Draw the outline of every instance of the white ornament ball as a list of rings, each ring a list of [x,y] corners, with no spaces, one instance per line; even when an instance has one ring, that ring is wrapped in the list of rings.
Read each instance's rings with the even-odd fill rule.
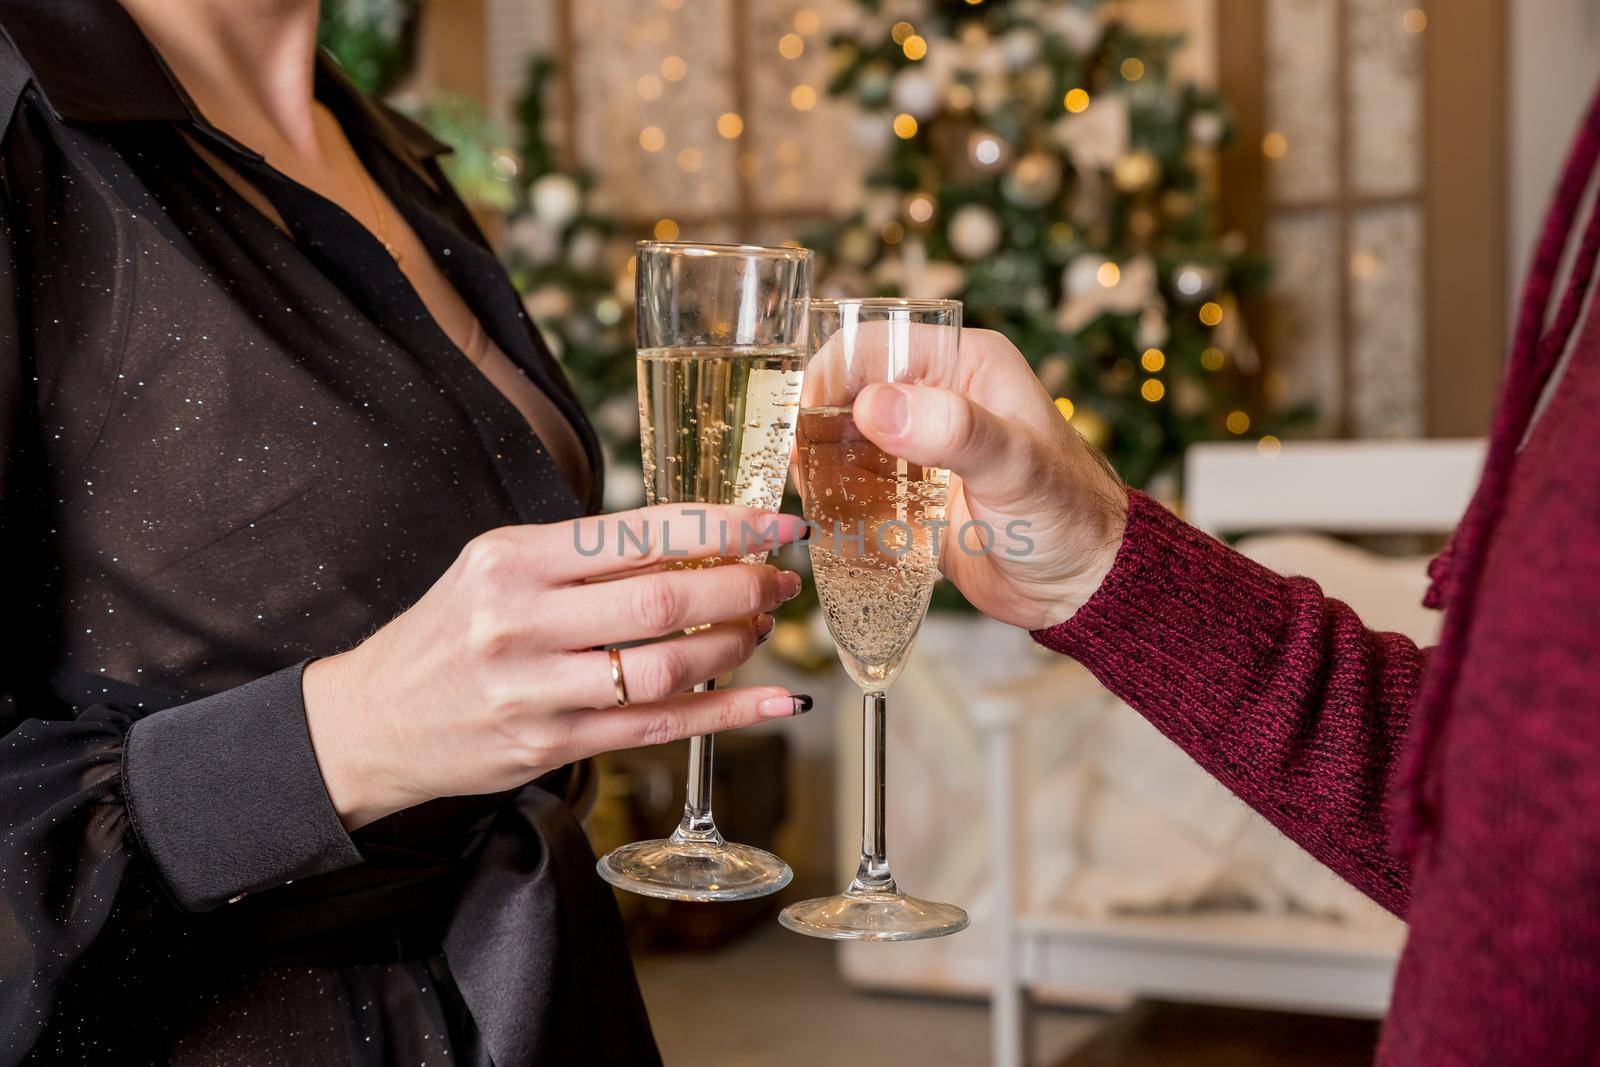
[[[1019,28],[1006,33],[1001,39],[1001,47],[1006,65],[1013,71],[1029,66],[1039,56],[1039,39],[1035,32]]]
[[[978,204],[968,204],[957,210],[952,217],[949,226],[949,238],[953,249],[965,259],[974,260],[988,256],[999,247],[1002,237],[1002,229],[998,218],[989,208]]]
[[[1077,54],[1089,53],[1098,45],[1103,35],[1103,26],[1099,18],[1093,13],[1076,4],[1068,3],[1052,4],[1048,15],[1044,16],[1046,24],[1062,35]]]
[[[875,154],[882,151],[889,145],[892,135],[889,121],[881,114],[863,113],[855,119],[854,130],[857,142],[861,149],[868,154]]]
[[[998,136],[985,129],[978,129],[969,135],[968,144],[968,154],[974,164],[983,168],[988,169],[1003,165],[1009,154],[1009,148]]]
[[[535,213],[541,220],[559,226],[571,220],[581,208],[581,191],[576,181],[564,174],[552,173],[541,177],[534,182],[530,191],[531,202]]]
[[[581,270],[593,270],[601,264],[605,244],[600,234],[592,228],[584,228],[574,235],[567,248],[566,259],[574,267]]]
[[[1094,291],[1099,285],[1100,271],[1106,260],[1099,255],[1083,254],[1072,259],[1063,270],[1062,287],[1066,295],[1075,296]]]
[[[540,264],[551,262],[559,252],[559,236],[557,228],[530,214],[518,216],[511,224],[508,231],[508,238],[511,246],[533,263]]]
[[[1210,268],[1197,264],[1185,264],[1180,266],[1174,274],[1173,285],[1180,296],[1187,300],[1197,300],[1209,294],[1215,285],[1215,274]]]
[[[597,321],[603,326],[613,326],[620,322],[623,312],[623,304],[613,296],[606,296],[596,302],[594,314]]]
[[[923,120],[937,113],[942,96],[942,91],[936,80],[918,68],[908,68],[895,76],[891,92],[892,103],[900,111],[908,113],[919,120]]]
[[[1201,111],[1192,116],[1189,125],[1190,136],[1203,147],[1214,148],[1220,144],[1225,130],[1224,121],[1218,113],[1213,111]]]

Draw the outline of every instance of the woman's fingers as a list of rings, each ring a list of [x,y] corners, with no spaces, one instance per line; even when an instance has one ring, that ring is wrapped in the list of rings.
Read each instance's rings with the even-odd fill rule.
[[[568,716],[569,735],[574,751],[596,752],[658,744],[702,734],[715,733],[767,720],[801,714],[811,709],[812,699],[804,694],[794,695],[779,687],[758,687],[683,694],[667,700],[647,704],[575,711]]]
[[[774,622],[770,615],[725,623],[688,635],[618,650],[629,705],[665,701],[707,680],[729,672],[747,660],[761,638],[769,632]],[[588,651],[569,656],[567,666],[575,683],[571,703],[600,709],[617,704],[609,651]]]
[[[517,527],[540,562],[540,579],[547,585],[568,584],[661,565],[768,551],[804,538],[805,524],[802,518],[750,507],[704,504],[660,505],[544,526]]]
[[[539,626],[563,648],[570,650],[654,638],[703,625],[750,619],[761,613],[770,612],[800,591],[800,575],[766,565],[733,564],[695,569],[666,569],[550,591],[541,602],[547,620]]]

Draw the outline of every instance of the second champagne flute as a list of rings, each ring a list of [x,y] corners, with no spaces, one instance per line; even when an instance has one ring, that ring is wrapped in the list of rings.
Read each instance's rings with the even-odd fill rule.
[[[646,502],[739,504],[774,511],[779,509],[791,456],[804,362],[801,346],[809,298],[811,251],[798,248],[646,242],[637,245],[636,272],[639,405]],[[790,882],[793,870],[778,856],[756,847],[724,841],[711,811],[714,738],[708,735],[691,739],[686,803],[680,824],[670,837],[620,846],[598,861],[598,873],[614,886],[643,895],[687,901],[740,900],[776,892]],[[741,557],[743,562],[764,562],[765,553]],[[715,688],[712,679],[695,689]]]
[[[968,926],[968,915],[958,906],[909,896],[898,887],[887,858],[885,795],[887,692],[908,659],[938,575],[950,486],[949,471],[913,464],[883,451],[857,431],[852,412],[856,394],[871,384],[917,383],[959,390],[963,378],[959,362],[960,302],[947,300],[859,299],[812,302],[810,317],[810,347],[797,437],[800,487],[806,517],[813,526],[809,545],[816,590],[844,667],[863,692],[863,794],[861,851],[857,873],[844,893],[789,905],[780,914],[780,922],[792,931],[829,939],[891,941],[931,938],[955,933]]]

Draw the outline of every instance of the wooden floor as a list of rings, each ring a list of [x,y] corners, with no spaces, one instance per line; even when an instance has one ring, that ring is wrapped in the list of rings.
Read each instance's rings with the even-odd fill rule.
[[[847,985],[836,972],[831,944],[790,934],[773,923],[716,951],[643,956],[637,961],[640,980],[667,1067],[825,1067],[871,1063],[877,1067],[980,1067],[989,1062],[989,1017],[985,1002],[861,993]],[[1377,1031],[1375,1023],[1243,1010],[1143,1002],[1118,1015],[1043,1009],[1034,1013],[1037,1063],[1066,1067],[1370,1067]]]
[[[1375,1022],[1145,1001],[1110,1019],[1093,1036],[1059,1063],[1061,1067],[1370,1067],[1375,1050],[1378,1028]]]
[[[989,1016],[986,1002],[864,993],[847,985],[838,974],[831,943],[789,933],[772,923],[716,951],[642,956],[637,961],[639,979],[666,1067],[968,1067],[982,1067],[989,1062]],[[1053,1063],[1092,1035],[1106,1019],[1105,1015],[1045,1009],[1036,1015],[1040,1063]]]

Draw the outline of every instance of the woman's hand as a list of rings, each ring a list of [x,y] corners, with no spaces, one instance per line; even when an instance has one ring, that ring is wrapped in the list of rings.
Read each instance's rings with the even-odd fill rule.
[[[437,797],[495,792],[519,786],[558,766],[606,750],[653,744],[795,714],[810,703],[776,687],[684,692],[741,664],[773,625],[769,612],[799,591],[799,575],[764,565],[733,564],[692,569],[683,563],[773,548],[805,536],[802,520],[755,509],[706,505],[671,505],[556,524],[503,527],[476,537],[420,601],[358,647],[307,666],[304,693],[311,738],[334,805],[349,829]],[[666,637],[620,653],[629,704],[617,707],[609,654],[596,647]]]
[[[990,331],[963,330],[955,374],[940,376],[960,384],[960,392],[922,385],[874,384],[863,387],[852,402],[857,429],[889,454],[917,464],[949,468],[953,474],[942,568],[970,602],[987,615],[1031,630],[1067,620],[1098,589],[1119,548],[1127,512],[1126,491],[1103,457],[1089,447],[1061,416],[1020,352],[1002,335]],[[972,526],[958,541],[957,534],[971,520],[984,524],[996,534],[986,551],[981,545],[984,527]]]

